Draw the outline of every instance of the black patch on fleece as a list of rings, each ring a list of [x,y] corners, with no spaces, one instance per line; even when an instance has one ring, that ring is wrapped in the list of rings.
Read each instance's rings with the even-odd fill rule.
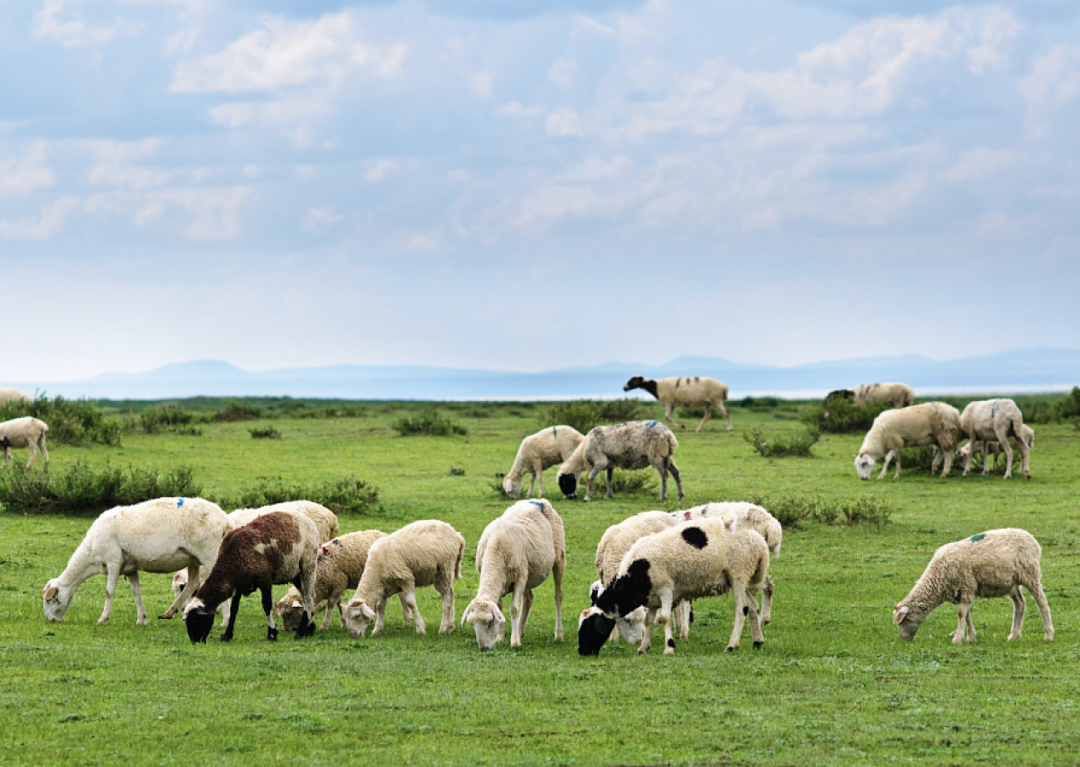
[[[744,617],[748,615],[749,611],[749,607],[745,605],[744,605],[743,609],[743,613]]]
[[[705,532],[700,527],[692,526],[683,529],[681,533],[682,538],[690,545],[698,549],[704,549],[708,544],[708,538]]]
[[[675,648],[675,643],[673,638],[669,638],[667,641],[667,646],[673,649]]]
[[[596,613],[582,622],[578,632],[578,650],[580,656],[597,656],[601,648],[610,636],[616,621],[600,613]]]
[[[650,563],[644,559],[640,559],[633,561],[625,574],[616,578],[608,589],[597,598],[596,606],[607,615],[624,616],[645,604],[652,587],[649,575]]]

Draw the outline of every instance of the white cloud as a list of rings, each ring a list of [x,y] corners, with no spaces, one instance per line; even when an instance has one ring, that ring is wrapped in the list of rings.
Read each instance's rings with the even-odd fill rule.
[[[55,182],[54,174],[46,163],[46,145],[44,141],[39,140],[33,142],[23,157],[9,160],[0,160],[0,194],[24,195],[42,188],[52,187]]]
[[[76,199],[69,197],[64,197],[49,205],[42,208],[39,217],[17,221],[0,220],[0,238],[14,240],[47,240],[62,232],[67,218],[81,207]]]
[[[87,23],[76,15],[73,19],[71,14],[65,14],[66,7],[76,4],[79,0],[45,0],[41,8],[34,16],[34,31],[35,37],[51,40],[66,48],[94,47],[110,42],[119,35],[133,35],[139,30],[138,26],[123,19],[117,18],[107,25]]]
[[[581,125],[580,117],[575,111],[568,109],[557,109],[549,114],[545,122],[545,128],[548,134],[552,136],[585,136],[584,131]]]
[[[363,179],[368,182],[375,183],[383,181],[391,175],[400,171],[402,167],[398,161],[391,158],[384,158],[369,164],[363,175]]]
[[[191,188],[152,193],[145,196],[135,218],[135,224],[145,227],[161,222],[187,239],[195,241],[209,241],[235,238],[241,232],[241,219],[245,205],[252,199],[252,192],[248,187],[239,186],[228,188]]]
[[[336,212],[331,208],[326,208],[322,209],[309,209],[305,214],[302,221],[302,226],[307,230],[318,233],[324,233],[333,229],[336,225],[344,220],[344,217]]]

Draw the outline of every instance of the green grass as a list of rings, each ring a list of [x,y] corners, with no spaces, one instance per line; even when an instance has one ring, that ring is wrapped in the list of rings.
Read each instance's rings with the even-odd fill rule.
[[[629,492],[587,503],[559,499],[552,468],[544,485],[566,525],[568,553],[563,642],[554,642],[551,583],[539,587],[522,649],[480,654],[470,628],[438,637],[439,600],[431,588],[417,595],[431,634],[422,637],[402,628],[396,599],[390,605],[385,636],[353,640],[336,624],[311,640],[268,642],[257,598],[242,602],[234,642],[192,646],[177,619],[137,628],[131,591],[120,584],[110,626],[98,626],[105,580],[97,576],[81,586],[63,624],[45,622],[39,596],[46,580],[59,574],[92,520],[70,516],[0,514],[0,759],[3,765],[87,765],[108,764],[259,765],[278,760],[308,764],[531,765],[1076,764],[1079,760],[1080,520],[1076,520],[1078,431],[1069,423],[1038,426],[1030,481],[979,476],[939,478],[906,467],[900,480],[859,482],[851,462],[862,435],[823,435],[810,458],[763,459],[740,436],[760,424],[772,432],[802,431],[788,404],[732,408],[734,434],[715,420],[701,433],[679,430],[678,462],[688,497],[659,504],[655,493]],[[420,410],[412,403],[363,403],[364,418],[276,414],[271,423],[282,439],[251,439],[250,429],[271,426],[268,420],[202,423],[202,436],[127,432],[121,446],[60,446],[50,451],[55,471],[75,465],[189,467],[205,498],[238,498],[245,488],[275,483],[316,485],[352,475],[379,489],[379,514],[341,516],[342,532],[375,527],[389,532],[414,519],[440,518],[454,525],[467,539],[464,579],[456,584],[458,618],[476,590],[475,545],[485,525],[510,504],[491,489],[550,403],[440,403],[438,409],[467,427],[467,435],[398,437],[391,424]],[[662,656],[658,632],[651,655],[642,657],[622,642],[587,660],[576,655],[576,614],[586,606],[596,544],[605,527],[639,511],[757,497],[851,509],[886,504],[888,524],[806,521],[789,530],[771,569],[777,589],[764,649],[753,651],[747,630],[739,652],[724,653],[733,616],[730,596],[698,601],[690,637],[671,658]],[[1058,635],[1044,644],[1036,608],[1029,603],[1022,640],[1006,644],[1012,609],[1007,599],[978,602],[973,611],[979,642],[955,648],[949,640],[957,615],[949,605],[934,612],[911,644],[900,641],[891,622],[892,605],[907,593],[939,544],[1004,525],[1024,527],[1042,542],[1044,583]],[[143,599],[154,616],[170,603],[169,576],[143,575]],[[643,417],[662,417],[662,407],[648,402]]]

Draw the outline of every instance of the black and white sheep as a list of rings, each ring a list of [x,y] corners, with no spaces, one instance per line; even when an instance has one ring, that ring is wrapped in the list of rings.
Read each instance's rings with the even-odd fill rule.
[[[230,528],[226,515],[217,505],[202,498],[158,498],[131,506],[119,506],[102,513],[91,526],[61,575],[48,581],[43,591],[44,612],[48,621],[61,621],[70,605],[74,592],[88,578],[101,573],[107,574],[106,601],[98,624],[108,624],[114,594],[120,575],[128,577],[136,603],[139,626],[147,623],[147,615],[142,603],[139,572],[164,573],[171,572],[182,566],[211,568],[215,562],[222,539]],[[198,579],[194,579],[159,618],[171,618],[198,587]]]
[[[997,441],[1006,454],[1007,458],[1004,478],[1012,478],[1013,451],[1011,438],[1015,438],[1021,452],[1022,460],[1021,469],[1026,477],[1030,479],[1029,462],[1029,446],[1023,428],[1023,418],[1020,409],[1012,399],[999,398],[995,399],[969,402],[960,415],[960,425],[971,441]],[[965,455],[963,476],[969,474],[973,450]],[[984,475],[989,471],[986,462],[986,451],[984,448]]]
[[[353,638],[362,637],[374,618],[373,637],[382,633],[386,598],[400,593],[415,622],[417,634],[426,634],[426,626],[416,604],[415,588],[431,585],[441,595],[443,608],[439,634],[449,631],[454,628],[454,599],[453,580],[461,578],[461,565],[465,543],[464,538],[449,524],[436,520],[421,520],[410,524],[375,542],[370,549],[364,572],[353,597],[345,606],[342,613],[346,628]]]
[[[976,633],[969,613],[975,598],[993,598],[1007,596],[1013,601],[1013,620],[1008,640],[1020,639],[1026,601],[1021,591],[1021,585],[1034,597],[1042,617],[1045,642],[1053,641],[1054,633],[1050,611],[1041,583],[1041,546],[1031,534],[1021,529],[1006,528],[992,530],[941,546],[935,553],[922,575],[907,596],[895,606],[893,620],[902,638],[911,640],[931,612],[946,601],[958,605],[959,625],[952,635],[954,643],[976,640]]]
[[[727,431],[732,431],[731,419],[723,403],[728,399],[728,386],[714,378],[697,376],[691,377],[671,377],[658,380],[647,378],[638,375],[630,378],[623,386],[624,391],[640,388],[650,393],[665,406],[665,419],[674,426],[682,428],[682,425],[674,421],[673,414],[676,407],[685,406],[693,407],[704,406],[704,416],[696,431],[700,431],[711,418],[711,407],[717,407],[727,422]]]
[[[563,640],[562,609],[562,581],[566,566],[565,537],[562,519],[547,500],[524,500],[512,505],[499,517],[487,525],[477,546],[476,567],[480,577],[476,596],[463,613],[462,625],[468,622],[473,625],[480,651],[488,651],[505,638],[506,619],[502,611],[502,597],[510,593],[511,647],[520,647],[533,600],[533,590],[552,576],[556,611],[555,640]]]
[[[660,500],[666,500],[667,478],[669,470],[677,484],[679,499],[684,497],[679,471],[673,459],[678,443],[673,433],[657,421],[635,421],[608,426],[598,426],[589,431],[585,438],[560,469],[557,476],[560,489],[567,498],[576,498],[578,477],[587,472],[587,483],[584,501],[590,501],[594,478],[602,471],[607,470],[607,489],[605,497],[609,499],[613,497],[612,482],[614,468],[641,469],[652,465],[661,476],[661,489]]]
[[[944,403],[931,402],[897,409],[883,411],[875,419],[862,444],[854,462],[859,477],[865,480],[869,479],[874,463],[884,456],[884,463],[878,479],[884,478],[891,460],[895,457],[896,465],[895,478],[899,478],[901,471],[900,449],[904,447],[934,445],[939,451],[938,458],[944,457],[944,467],[940,476],[945,477],[950,471],[953,453],[963,435],[960,423],[960,415],[956,408]]]
[[[45,444],[49,426],[44,422],[30,416],[25,416],[5,421],[0,423],[0,440],[2,440],[4,461],[5,468],[11,457],[11,448],[28,449],[29,455],[28,468],[33,466],[39,450],[47,467],[49,459]]]
[[[277,633],[273,613],[272,585],[290,583],[300,589],[305,612],[296,631],[298,639],[315,633],[313,593],[319,542],[315,524],[301,513],[276,512],[258,517],[247,524],[228,532],[222,541],[217,559],[206,581],[199,588],[184,610],[184,618],[191,643],[205,642],[212,627],[214,614],[218,605],[231,599],[229,622],[220,640],[231,641],[241,597],[259,590],[267,620],[269,640],[277,640]]]
[[[681,601],[720,595],[731,590],[735,604],[735,621],[727,650],[737,649],[745,621],[749,616],[755,648],[764,643],[757,606],[752,594],[760,588],[767,576],[769,561],[768,545],[759,533],[749,530],[732,533],[723,520],[705,518],[641,538],[625,555],[615,580],[597,599],[596,605],[583,613],[578,632],[578,650],[581,655],[596,655],[611,633],[616,619],[642,606],[648,609],[639,653],[647,652],[651,645],[651,629],[657,618],[665,627],[665,654],[674,654],[675,648],[671,624],[673,605]]]
[[[505,477],[503,485],[506,492],[513,499],[520,498],[523,475],[530,474],[529,497],[533,497],[534,484],[539,484],[538,498],[543,498],[543,471],[561,462],[566,461],[584,438],[575,428],[565,425],[556,425],[542,430],[523,439],[509,473]]]

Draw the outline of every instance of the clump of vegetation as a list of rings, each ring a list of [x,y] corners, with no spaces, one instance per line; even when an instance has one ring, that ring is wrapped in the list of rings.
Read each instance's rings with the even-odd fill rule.
[[[761,456],[765,458],[795,456],[812,456],[812,446],[820,440],[821,434],[819,430],[811,425],[800,432],[791,432],[787,431],[777,434],[765,435],[762,425],[758,425],[749,433],[744,433],[743,437]]]
[[[52,444],[80,444],[90,442],[119,446],[121,441],[121,426],[113,419],[107,418],[98,407],[85,399],[67,400],[60,395],[51,400],[43,393],[31,401],[10,401],[0,407],[0,421],[27,416],[31,416],[45,422],[49,426],[48,441]]]
[[[448,472],[447,476],[465,476],[466,472],[465,469],[451,466]]]
[[[128,429],[138,428],[147,434],[155,434],[167,431],[182,435],[193,436],[200,436],[203,431],[194,424],[201,419],[193,413],[186,411],[174,406],[166,406],[158,408],[149,408],[139,413],[137,420],[131,418],[128,423]]]
[[[391,424],[391,428],[402,436],[425,435],[436,436],[467,435],[467,429],[456,422],[442,415],[434,408],[425,408],[414,416],[403,416],[397,419]]]
[[[835,434],[864,432],[869,430],[875,417],[890,407],[879,403],[868,403],[864,405],[857,405],[850,399],[835,397],[825,402],[812,404],[804,409],[799,416],[800,421],[822,432]]]
[[[137,468],[129,467],[127,471],[106,464],[103,469],[95,469],[80,460],[61,473],[28,469],[19,465],[0,473],[0,502],[6,510],[13,512],[43,514],[57,513],[83,515],[95,515],[114,506],[138,503],[151,498],[170,496],[199,496],[202,489],[195,483],[190,467],[180,467],[163,473],[151,467]]]
[[[255,427],[248,430],[252,438],[257,439],[280,439],[282,436],[278,430],[272,426],[268,426],[264,427]]]
[[[233,400],[229,402],[227,406],[212,417],[212,420],[216,422],[232,422],[248,420],[255,420],[262,417],[261,410],[255,406]]]
[[[576,400],[555,404],[542,414],[540,419],[542,427],[565,424],[574,428],[584,434],[596,426],[638,420],[644,418],[644,406],[640,401],[628,398],[609,400]]]
[[[752,498],[752,502],[763,507],[778,520],[784,528],[797,528],[807,522],[820,522],[831,526],[838,525],[853,526],[857,524],[873,524],[879,529],[889,522],[893,511],[885,501],[867,498],[848,500],[827,499],[814,495],[809,496],[789,495],[770,499],[759,496]]]
[[[383,513],[376,488],[356,477],[343,475],[331,480],[316,483],[288,482],[281,478],[263,478],[256,484],[243,489],[236,497],[223,497],[219,503],[225,508],[253,508],[302,499],[319,503],[337,514],[355,514],[359,515]]]

